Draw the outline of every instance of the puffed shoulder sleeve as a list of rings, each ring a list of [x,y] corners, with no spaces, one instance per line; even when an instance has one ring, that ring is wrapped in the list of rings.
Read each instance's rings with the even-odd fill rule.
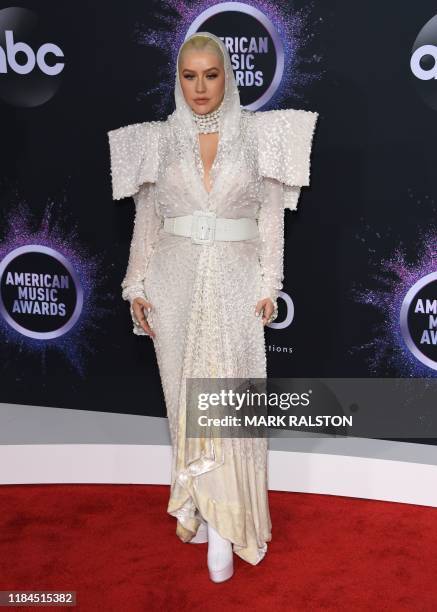
[[[283,184],[283,198],[284,208],[296,209],[301,187],[310,185],[311,153],[314,133],[319,113],[300,109],[285,109],[281,110],[259,111],[254,113],[258,140],[258,165],[261,176],[275,179]]]
[[[161,121],[151,121],[129,125],[107,132],[109,143],[112,186],[112,194],[114,200],[132,196],[138,192],[141,185],[146,182],[156,182],[158,174],[160,129]]]

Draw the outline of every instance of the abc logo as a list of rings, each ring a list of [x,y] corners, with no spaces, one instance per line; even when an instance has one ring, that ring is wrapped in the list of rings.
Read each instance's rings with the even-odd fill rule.
[[[415,50],[412,56],[410,64],[413,74],[418,78],[422,80],[437,79],[437,46],[431,45],[424,45]],[[422,66],[422,61],[432,59],[432,64],[430,68]]]
[[[437,15],[433,16],[420,31],[413,45],[411,52],[410,66],[412,83],[417,93],[430,108],[437,110],[437,43]]]
[[[56,45],[52,43],[47,43],[40,46],[35,53],[29,45],[24,42],[15,42],[13,31],[7,30],[5,33],[6,49],[0,48],[0,73],[5,74],[8,72],[8,67],[17,74],[26,75],[33,71],[36,65],[45,74],[51,76],[56,76],[64,69],[64,62],[57,62],[53,65],[49,65],[46,60],[47,56],[51,54],[57,57],[64,57],[62,50]],[[23,53],[27,59],[24,64],[17,61],[17,53]]]
[[[294,304],[290,296],[286,293],[282,291],[279,291],[278,298],[282,298],[285,303],[285,310],[286,314],[285,317],[281,320],[274,321],[267,326],[275,329],[284,329],[291,325],[294,318]]]
[[[43,105],[55,96],[63,81],[66,66],[62,49],[56,44],[49,42],[53,37],[50,24],[40,18],[37,12],[19,7],[11,7],[0,10],[0,101],[13,107],[32,108]]]

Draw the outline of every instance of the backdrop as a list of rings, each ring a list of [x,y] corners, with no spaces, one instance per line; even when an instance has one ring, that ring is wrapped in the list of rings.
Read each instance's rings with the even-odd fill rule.
[[[128,306],[121,298],[120,284],[126,270],[134,213],[133,199],[112,202],[106,131],[136,122],[165,118],[174,108],[173,94],[175,55],[186,34],[205,29],[223,37],[231,53],[243,103],[248,109],[301,108],[320,112],[314,141],[310,187],[303,188],[297,212],[285,211],[285,276],[277,320],[266,330],[269,376],[435,378],[437,371],[437,270],[436,209],[437,17],[433,0],[411,4],[328,0],[308,2],[130,2],[107,4],[92,2],[61,3],[43,0],[0,9],[1,233],[0,258],[1,402],[164,417],[165,407],[152,340],[133,335]]]

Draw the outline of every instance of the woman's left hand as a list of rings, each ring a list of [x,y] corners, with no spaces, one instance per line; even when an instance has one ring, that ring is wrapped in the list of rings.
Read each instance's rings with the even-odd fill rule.
[[[274,304],[271,298],[266,298],[259,301],[256,306],[255,313],[256,316],[260,316],[260,313],[263,311],[262,321],[265,326],[273,313],[275,308]]]

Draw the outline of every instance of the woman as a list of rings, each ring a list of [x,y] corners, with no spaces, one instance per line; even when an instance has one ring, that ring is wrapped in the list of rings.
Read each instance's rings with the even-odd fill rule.
[[[197,32],[186,40],[178,52],[175,88],[176,110],[164,120],[133,124],[109,132],[113,198],[134,197],[136,213],[127,271],[122,284],[122,297],[129,302],[135,334],[152,336],[164,393],[173,451],[169,513],[177,519],[176,533],[183,542],[208,542],[207,562],[211,579],[219,583],[233,575],[233,552],[253,566],[264,558],[271,535],[267,475],[267,439],[261,438],[194,439],[186,436],[186,378],[266,378],[265,325],[277,316],[277,299],[283,280],[284,208],[296,209],[301,187],[309,184],[311,144],[318,113],[298,109],[253,112],[242,109],[228,51],[219,37],[207,32]]]

